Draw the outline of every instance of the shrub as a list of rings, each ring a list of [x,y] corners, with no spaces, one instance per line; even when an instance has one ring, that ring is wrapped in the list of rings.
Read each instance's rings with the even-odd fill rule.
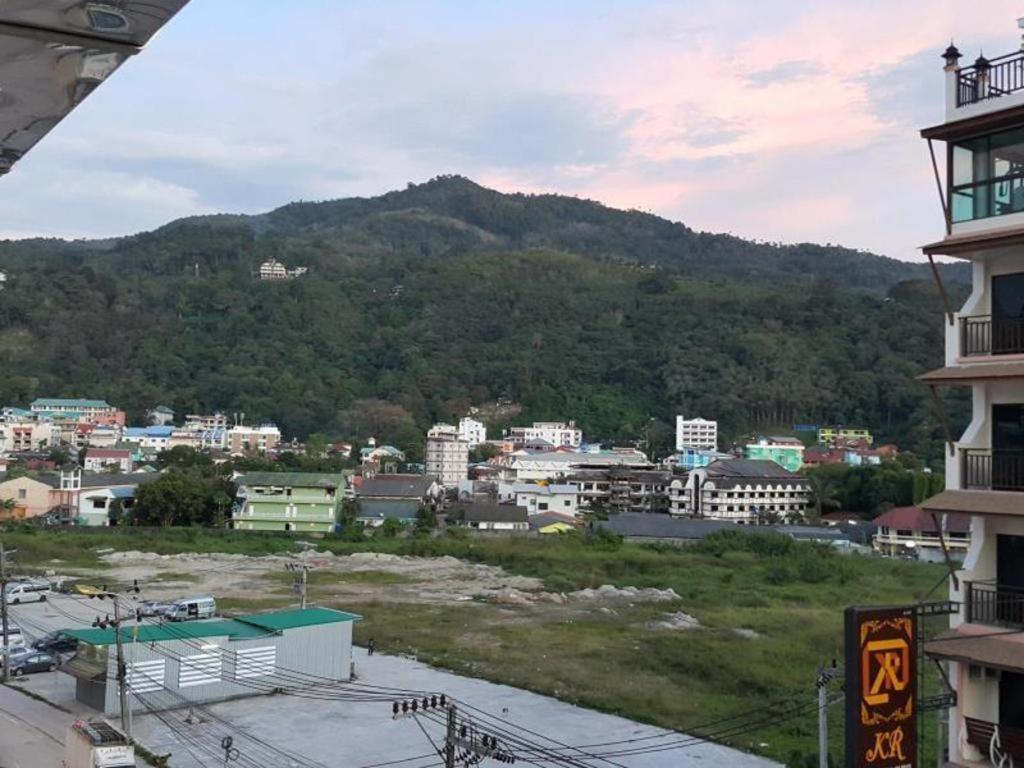
[[[791,567],[786,562],[779,560],[774,560],[767,565],[764,570],[764,579],[766,583],[777,586],[787,584],[793,581],[794,577]]]

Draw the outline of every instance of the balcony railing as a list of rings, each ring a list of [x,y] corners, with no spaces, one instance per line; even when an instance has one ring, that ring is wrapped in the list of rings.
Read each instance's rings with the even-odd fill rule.
[[[961,449],[961,473],[962,485],[965,490],[989,490],[1024,491],[1024,451],[1015,451],[979,449]]]
[[[961,107],[988,99],[1001,97],[1024,89],[1024,52],[1016,52],[989,60],[987,65],[980,68],[974,65],[961,68],[958,74],[957,106]]]
[[[1024,318],[995,317],[987,315],[961,317],[960,334],[960,348],[962,356],[994,355],[1024,353]]]
[[[1009,727],[965,716],[966,734],[967,742],[978,749],[981,753],[995,765],[1010,765],[1024,761],[1024,729]],[[1008,761],[1002,762],[1004,757],[1011,757],[1013,762]]]
[[[1000,584],[990,581],[984,582],[965,582],[965,621],[973,623],[1013,628],[1024,628],[1024,589]]]

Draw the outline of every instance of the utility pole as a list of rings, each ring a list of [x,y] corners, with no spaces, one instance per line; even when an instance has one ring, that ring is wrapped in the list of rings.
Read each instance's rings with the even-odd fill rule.
[[[10,681],[10,666],[9,661],[8,638],[9,624],[8,626],[7,583],[6,556],[17,550],[9,552],[5,551],[2,542],[0,542],[0,623],[2,621],[3,663],[2,675],[4,684]]]
[[[816,685],[818,693],[818,714],[819,768],[828,768],[829,756],[828,740],[827,697],[827,684],[839,674],[839,670],[833,658],[830,667],[819,667]]]
[[[457,716],[456,707],[453,703],[448,706],[445,746],[444,749],[444,756],[445,768],[455,768],[456,743],[457,735]]]
[[[127,682],[127,669],[124,657],[123,642],[120,630],[121,624],[121,619],[119,603],[116,595],[111,593],[111,598],[114,604],[114,625],[117,666],[117,676],[119,696],[121,725],[130,743],[132,739],[132,724],[129,711]]]

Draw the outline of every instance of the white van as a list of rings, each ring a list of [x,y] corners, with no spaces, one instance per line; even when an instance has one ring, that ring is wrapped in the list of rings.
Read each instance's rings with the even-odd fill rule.
[[[172,621],[184,621],[214,617],[216,613],[216,602],[212,596],[203,596],[182,599],[173,602],[164,614],[166,618]]]
[[[9,604],[16,605],[20,603],[37,602],[46,601],[47,597],[51,592],[50,583],[42,582],[18,582],[14,583],[8,583],[5,590],[6,595],[6,599]]]

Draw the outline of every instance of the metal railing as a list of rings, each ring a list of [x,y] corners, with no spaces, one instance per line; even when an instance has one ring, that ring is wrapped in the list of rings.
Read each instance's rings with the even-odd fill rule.
[[[989,60],[986,66],[980,67],[973,65],[961,68],[958,73],[957,92],[957,106],[960,107],[1024,90],[1024,51],[1019,51]]]
[[[1013,628],[1024,628],[1024,588],[1007,586],[991,581],[978,582],[968,581],[964,583],[965,606],[965,620],[970,623]]]
[[[986,315],[960,317],[960,356],[1012,354],[1024,354],[1024,318],[1015,318]]]
[[[1015,451],[961,448],[961,469],[962,485],[965,490],[991,490],[1024,491],[1024,451]]]

